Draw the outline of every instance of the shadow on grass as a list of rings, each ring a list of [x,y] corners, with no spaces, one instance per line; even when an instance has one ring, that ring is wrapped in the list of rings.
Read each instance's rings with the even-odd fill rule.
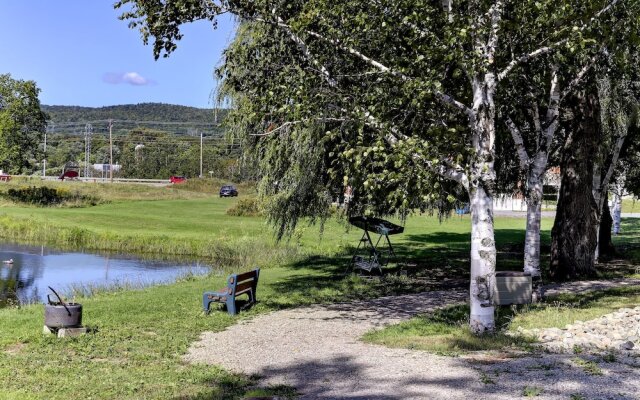
[[[203,379],[202,384],[210,389],[195,395],[185,395],[176,397],[175,400],[230,400],[252,398],[270,398],[275,396],[280,399],[294,399],[297,395],[296,389],[290,386],[282,385],[270,386],[266,388],[257,388],[260,377],[223,372],[222,370],[215,368],[214,375],[216,376]]]
[[[561,303],[577,308],[589,308],[593,304],[606,297],[626,297],[640,294],[640,286],[630,286],[626,287],[622,287],[606,289],[585,291],[579,291],[576,293],[568,293],[556,295],[548,300]]]
[[[457,289],[467,287],[469,276],[469,233],[434,232],[427,234],[408,234],[391,238],[396,255],[388,265],[384,267],[382,277],[375,273],[360,275],[351,271],[350,262],[356,247],[347,248],[343,253],[327,256],[309,256],[287,266],[296,272],[269,286],[278,295],[262,300],[268,307],[281,308],[313,303],[325,303],[355,300],[439,290]],[[498,229],[496,233],[498,253],[498,270],[522,270],[522,265],[524,232],[516,229]],[[312,269],[313,275],[304,272]]]
[[[516,307],[496,307],[496,324],[497,330],[495,334],[477,336],[470,332],[469,325],[469,307],[466,303],[453,306],[438,309],[431,313],[418,316],[395,325],[388,326],[383,329],[368,332],[364,337],[365,341],[393,347],[423,350],[438,354],[455,356],[476,351],[503,350],[515,347],[519,350],[530,350],[531,339],[514,337],[505,334],[505,330],[511,321],[518,312]]]

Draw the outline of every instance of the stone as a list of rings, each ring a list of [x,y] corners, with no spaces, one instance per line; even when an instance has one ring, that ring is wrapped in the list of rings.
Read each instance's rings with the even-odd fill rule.
[[[630,341],[626,341],[621,344],[620,344],[619,348],[622,350],[630,350],[634,348],[634,343]]]

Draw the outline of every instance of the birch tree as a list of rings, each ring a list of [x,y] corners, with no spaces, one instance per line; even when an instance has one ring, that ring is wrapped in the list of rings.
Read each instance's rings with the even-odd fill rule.
[[[598,235],[595,258],[596,263],[602,251],[608,249],[611,237],[611,218],[607,204],[610,185],[613,183],[614,175],[619,166],[620,157],[623,156],[622,151],[630,131],[638,122],[638,93],[634,93],[633,86],[627,75],[620,77],[615,81],[607,76],[598,81],[597,88],[601,106],[601,115],[602,137],[599,156],[594,167],[593,176],[593,194],[599,215],[598,224],[595,228]],[[608,222],[604,230],[599,227],[604,218]]]
[[[556,135],[559,128],[561,103],[582,80],[589,71],[598,57],[597,53],[585,63],[563,89],[559,76],[558,67],[554,60],[549,72],[550,79],[545,113],[542,117],[539,111],[541,107],[538,103],[538,97],[531,93],[524,97],[530,100],[529,112],[532,124],[531,133],[533,137],[532,144],[532,150],[528,150],[522,130],[509,115],[504,119],[515,145],[519,166],[524,177],[524,193],[527,206],[524,254],[524,272],[531,274],[534,284],[534,303],[542,298],[542,290],[540,256],[541,211],[542,206],[544,177],[548,167],[549,158]]]
[[[168,55],[181,37],[180,24],[198,19],[215,21],[218,14],[232,12],[249,26],[236,51],[227,53],[220,75],[250,113],[238,121],[255,140],[275,144],[267,156],[283,176],[296,177],[288,182],[279,181],[276,190],[290,195],[281,197],[283,206],[275,208],[290,217],[275,218],[287,227],[294,227],[298,217],[321,212],[308,206],[314,199],[325,198],[329,187],[338,183],[355,183],[345,170],[361,177],[360,198],[375,204],[375,194],[387,190],[387,203],[405,211],[420,198],[429,197],[442,179],[452,180],[466,190],[471,205],[470,326],[474,333],[490,332],[495,329],[493,300],[496,254],[493,218],[493,199],[495,192],[496,95],[503,82],[525,64],[566,47],[588,45],[583,36],[589,26],[625,0],[574,2],[541,1],[534,3],[502,0],[488,1],[477,0],[440,2],[408,0],[278,2],[272,1],[121,0],[116,6],[132,6],[123,16],[134,27],[140,28],[145,42],[152,36],[155,56]],[[315,176],[298,171],[316,171]],[[286,159],[293,154],[295,162]]]
[[[524,270],[534,276],[534,293],[538,298],[542,295],[540,280],[535,279],[540,276],[540,221],[544,175],[547,169],[552,144],[561,145],[562,137],[558,137],[563,104],[574,91],[584,86],[589,75],[593,76],[612,66],[611,59],[615,57],[614,52],[626,59],[633,46],[634,28],[633,18],[629,18],[629,24],[617,29],[618,21],[626,11],[626,7],[620,10],[610,8],[611,18],[604,18],[604,14],[596,14],[588,24],[572,28],[594,43],[594,46],[571,49],[551,55],[541,63],[533,63],[527,71],[529,74],[521,90],[526,95],[519,97],[524,100],[514,102],[520,107],[529,106],[524,118],[517,123],[510,117],[518,114],[504,110],[506,124],[515,145],[524,184],[523,190],[527,205],[527,223],[524,256]],[[545,83],[549,88],[544,92],[541,87]],[[610,174],[604,174],[603,180],[610,178]],[[627,60],[625,67],[629,69],[630,65]],[[547,111],[541,114],[540,109]]]

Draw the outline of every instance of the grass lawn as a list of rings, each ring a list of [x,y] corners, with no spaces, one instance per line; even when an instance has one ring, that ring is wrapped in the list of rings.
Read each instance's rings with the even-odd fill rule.
[[[222,287],[225,276],[193,277],[173,284],[142,289],[100,293],[83,301],[85,323],[96,331],[83,337],[59,340],[41,335],[44,307],[37,305],[0,310],[0,399],[48,398],[53,399],[85,398],[126,399],[231,399],[266,393],[252,391],[257,378],[235,375],[214,366],[192,366],[181,361],[181,356],[202,331],[220,330],[242,319],[273,310],[313,303],[323,303],[430,290],[449,282],[467,285],[470,217],[454,217],[441,223],[435,216],[414,215],[406,221],[404,234],[391,237],[403,265],[391,265],[389,275],[383,279],[369,280],[343,274],[361,232],[356,229],[346,231],[343,222],[329,220],[321,237],[317,227],[301,226],[290,241],[276,244],[271,230],[260,217],[231,217],[224,213],[238,199],[219,199],[216,186],[210,191],[202,185],[162,188],[144,187],[139,193],[129,185],[100,186],[74,183],[79,190],[97,193],[109,202],[86,208],[37,208],[5,203],[0,211],[0,238],[9,241],[29,241],[57,246],[126,252],[144,251],[155,257],[195,257],[207,259],[219,266],[236,270],[256,264],[263,268],[258,289],[259,305],[235,318],[217,310],[207,317],[201,311],[201,292]],[[498,269],[521,269],[525,219],[496,218],[496,240],[498,248]],[[291,387],[269,388],[268,393],[293,396]],[[543,242],[548,243],[551,220],[543,220]],[[393,275],[399,269],[407,270],[408,277]],[[440,322],[450,323],[452,318],[442,317]],[[630,226],[626,234],[635,236]],[[241,198],[250,188],[241,191]]]
[[[507,332],[515,333],[519,327],[526,329],[539,328],[563,328],[568,324],[573,324],[576,320],[587,321],[614,312],[621,308],[632,308],[640,305],[640,286],[634,286],[600,291],[584,294],[563,294],[546,299],[544,303],[524,306],[514,309],[507,307],[499,307],[496,323],[500,329],[495,335],[480,337],[473,335],[468,328],[468,306],[464,305],[446,308],[429,315],[418,316],[402,323],[379,330],[371,331],[365,335],[364,341],[394,347],[418,349],[445,355],[458,355],[480,350],[502,350],[506,349],[531,350],[531,340],[525,337],[511,336]]]

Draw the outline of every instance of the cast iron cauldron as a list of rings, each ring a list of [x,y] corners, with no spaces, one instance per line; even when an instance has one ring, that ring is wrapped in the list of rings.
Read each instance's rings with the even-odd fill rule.
[[[59,302],[53,302],[48,294],[47,296],[48,300],[48,304],[45,304],[45,326],[52,328],[68,328],[81,326],[82,320],[82,305],[78,303],[65,303],[55,290],[50,287],[49,288],[58,298]]]

